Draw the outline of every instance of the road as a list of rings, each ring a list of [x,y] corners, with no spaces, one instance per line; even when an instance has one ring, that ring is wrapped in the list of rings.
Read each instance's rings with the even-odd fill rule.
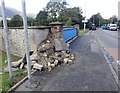
[[[118,36],[118,31],[111,31],[107,30],[97,29],[95,32],[96,37],[99,39],[102,45],[109,54],[113,57],[116,62],[118,62],[119,61],[118,52],[120,49],[120,43],[118,43],[118,41],[120,38],[119,34]]]

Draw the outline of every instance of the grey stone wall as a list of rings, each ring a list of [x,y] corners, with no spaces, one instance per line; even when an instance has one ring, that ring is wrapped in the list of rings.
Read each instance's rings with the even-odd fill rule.
[[[9,28],[9,34],[10,44],[11,52],[20,56],[23,56],[25,53],[25,46],[24,33],[24,29],[22,28]],[[30,50],[32,51],[36,51],[37,47],[37,46],[42,40],[46,39],[49,29],[49,27],[30,27],[32,28],[28,28],[29,45]],[[0,49],[5,49],[4,34],[4,33],[3,29],[0,29]]]

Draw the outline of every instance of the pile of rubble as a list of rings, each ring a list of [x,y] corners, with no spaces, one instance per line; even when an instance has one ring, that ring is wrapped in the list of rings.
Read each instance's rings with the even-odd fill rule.
[[[40,71],[48,69],[48,71],[50,71],[58,65],[63,63],[68,64],[72,64],[74,59],[75,59],[75,57],[73,53],[72,53],[68,50],[64,50],[56,51],[54,43],[53,44],[50,40],[46,39],[47,40],[42,41],[39,45],[37,49],[37,51],[31,52],[30,51],[30,56],[31,68],[33,69],[40,70]],[[26,54],[23,58],[15,62],[12,62],[12,68],[13,66],[12,70],[15,71],[19,69],[27,68],[26,56]],[[7,67],[3,70],[6,72],[8,72],[8,67]]]

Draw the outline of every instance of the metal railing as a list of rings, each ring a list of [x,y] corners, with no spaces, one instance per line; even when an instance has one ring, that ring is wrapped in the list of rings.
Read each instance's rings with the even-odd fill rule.
[[[5,4],[4,0],[1,0],[1,7],[3,20],[4,32],[3,36],[4,34],[5,36],[5,42],[7,54],[7,59],[9,70],[9,76],[12,82],[13,75],[12,74],[12,65],[10,51],[10,43],[9,36],[8,32],[9,32],[7,24],[6,14],[5,9]],[[22,6],[22,13],[24,28],[24,32],[25,38],[24,36],[25,41],[26,51],[26,55],[27,65],[28,79],[31,80],[31,66],[30,61],[29,46],[28,38],[27,23],[26,9],[26,5],[25,0],[21,0]]]

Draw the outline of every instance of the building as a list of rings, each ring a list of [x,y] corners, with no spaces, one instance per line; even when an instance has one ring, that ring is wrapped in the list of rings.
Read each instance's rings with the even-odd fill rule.
[[[120,0],[118,3],[118,18],[120,21]]]

